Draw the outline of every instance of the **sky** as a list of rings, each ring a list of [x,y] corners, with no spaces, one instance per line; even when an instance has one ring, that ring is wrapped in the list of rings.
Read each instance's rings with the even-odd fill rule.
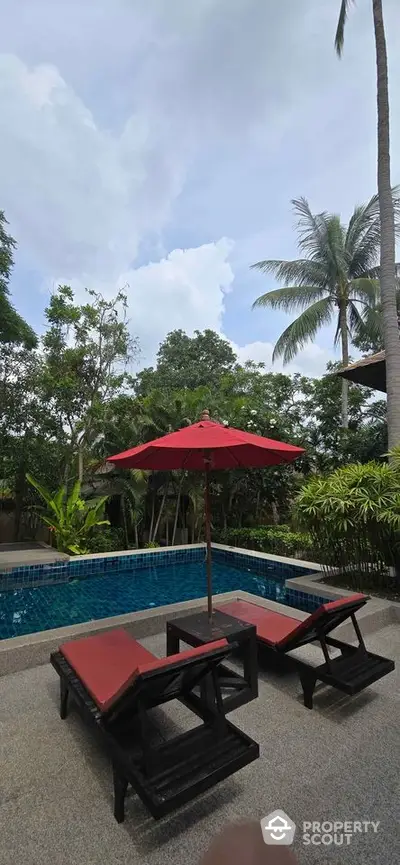
[[[71,284],[82,299],[86,288],[94,288],[110,298],[123,286],[128,296],[130,325],[141,346],[140,366],[153,364],[159,342],[173,329],[214,329],[232,342],[240,360],[264,361],[268,369],[282,369],[280,362],[270,366],[273,344],[292,318],[276,311],[250,308],[256,297],[275,286],[274,280],[250,269],[250,264],[265,258],[295,258],[296,240],[291,200],[305,195],[313,211],[338,212],[346,222],[355,206],[376,192],[376,79],[371,0],[361,0],[351,9],[341,62],[332,48],[340,0],[283,0],[274,4],[261,0],[75,0],[0,0],[0,203],[19,246],[11,286],[15,306],[40,333],[44,326],[44,311],[50,292],[59,284]],[[391,108],[392,182],[400,182],[400,35],[397,0],[384,0],[384,10],[388,44]],[[319,376],[333,355],[333,328],[324,328],[286,369]]]

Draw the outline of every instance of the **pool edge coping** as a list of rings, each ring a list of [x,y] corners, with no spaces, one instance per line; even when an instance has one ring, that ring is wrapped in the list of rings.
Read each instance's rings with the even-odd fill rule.
[[[0,642],[0,677],[34,668],[49,662],[50,653],[56,650],[62,642],[109,631],[117,627],[123,627],[135,637],[139,639],[154,635],[164,630],[168,619],[176,618],[185,613],[196,612],[207,607],[207,597],[186,601],[113,617],[105,618],[7,639]],[[358,619],[362,620],[363,634],[373,633],[388,624],[400,622],[400,605],[381,599],[373,598],[365,608],[358,613]],[[301,621],[308,617],[308,613],[241,590],[229,592],[213,596],[213,604],[214,608],[234,600],[244,600]],[[340,627],[342,639],[354,639],[353,628],[345,623]]]
[[[0,641],[0,677],[34,667],[48,662],[50,652],[56,650],[62,642],[108,631],[117,628],[124,627],[138,639],[158,633],[164,628],[168,618],[175,618],[181,615],[207,608],[207,596],[204,597],[115,616],[47,630],[10,638]],[[233,600],[254,600],[255,596],[240,589],[212,596],[214,608]],[[296,619],[301,619],[307,615],[302,611],[259,597],[261,605],[279,612],[284,612]]]

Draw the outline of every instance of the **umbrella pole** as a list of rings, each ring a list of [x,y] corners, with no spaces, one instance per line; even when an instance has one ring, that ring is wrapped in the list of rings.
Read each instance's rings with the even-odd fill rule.
[[[210,624],[212,620],[212,575],[211,552],[211,526],[210,507],[209,484],[209,472],[206,468],[205,475],[205,492],[204,496],[205,518],[206,555],[207,585],[208,607],[208,617]]]

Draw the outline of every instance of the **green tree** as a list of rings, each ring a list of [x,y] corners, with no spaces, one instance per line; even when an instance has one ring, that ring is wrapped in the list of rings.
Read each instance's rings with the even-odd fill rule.
[[[301,313],[283,332],[275,345],[273,359],[282,356],[285,363],[289,362],[308,341],[314,338],[319,328],[336,318],[336,333],[335,342],[340,342],[342,363],[345,367],[349,361],[349,338],[365,325],[358,306],[374,306],[377,302],[379,287],[377,263],[381,240],[379,202],[377,194],[365,205],[356,207],[347,227],[342,224],[339,216],[327,213],[312,214],[308,202],[303,198],[292,202],[297,216],[298,240],[299,250],[305,256],[295,261],[267,260],[258,262],[252,266],[265,273],[273,273],[279,281],[284,282],[284,287],[267,292],[256,300],[253,307],[268,307],[281,309],[287,312],[302,309]],[[342,427],[348,428],[348,381],[342,379]],[[400,204],[396,198],[396,210]]]
[[[61,285],[51,298],[46,314],[49,327],[42,341],[43,357],[41,376],[41,398],[60,426],[68,431],[72,459],[78,458],[78,479],[83,478],[85,452],[100,432],[108,403],[120,393],[128,381],[128,365],[137,350],[137,345],[130,335],[126,314],[127,304],[126,297],[121,291],[110,302],[94,291],[87,292],[91,302],[81,305],[75,303],[74,294],[70,287]]]
[[[41,359],[38,352],[9,343],[2,345],[0,352],[0,476],[10,489],[14,503],[14,539],[19,541],[22,528],[21,520],[24,507],[31,497],[25,476],[28,467],[53,488],[59,483],[60,473],[67,451],[67,439],[64,429],[57,424],[51,412],[40,396]]]
[[[400,344],[397,320],[396,288],[395,235],[395,212],[392,200],[390,154],[390,123],[387,52],[383,15],[382,0],[372,0],[377,77],[377,117],[378,149],[377,172],[381,233],[380,234],[380,284],[383,324],[383,338],[385,351],[387,394],[388,428],[389,445],[391,449],[400,444]],[[343,49],[345,24],[352,0],[342,0],[335,40],[336,51],[340,57]]]
[[[16,242],[8,233],[6,227],[8,224],[3,211],[0,210],[0,343],[10,343],[22,345],[28,348],[34,348],[37,344],[37,338],[34,332],[24,320],[16,311],[9,299],[9,290],[8,286],[13,266],[13,253],[16,247]]]
[[[207,386],[211,389],[218,386],[221,376],[232,369],[236,361],[236,356],[229,342],[210,329],[201,332],[196,330],[192,337],[180,330],[171,331],[161,344],[157,354],[156,368],[148,368],[140,372],[137,376],[134,383],[136,393],[140,396],[145,396],[152,390],[156,389],[166,393],[187,388],[192,391],[201,386]]]
[[[354,384],[350,384],[348,398],[349,425],[347,429],[343,429],[340,424],[340,406],[341,384],[336,373],[340,365],[329,363],[326,374],[319,379],[302,379],[302,412],[306,452],[313,468],[319,472],[325,472],[355,461],[366,462],[372,459],[381,459],[387,450],[386,408],[384,399],[371,402],[368,389]]]

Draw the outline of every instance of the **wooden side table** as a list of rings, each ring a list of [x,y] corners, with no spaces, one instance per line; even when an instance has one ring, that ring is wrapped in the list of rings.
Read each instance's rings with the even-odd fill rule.
[[[223,701],[224,712],[226,713],[258,697],[257,651],[256,634],[255,626],[219,611],[214,611],[212,623],[209,622],[207,612],[202,612],[179,618],[167,622],[167,636],[166,647],[167,655],[179,654],[181,641],[191,646],[196,647],[220,639],[225,638],[235,649],[240,647],[243,666],[242,675],[222,664],[218,668],[218,675]],[[189,706],[200,714],[204,700],[207,704],[210,699],[210,694],[205,683],[198,695],[192,692],[185,701]]]

